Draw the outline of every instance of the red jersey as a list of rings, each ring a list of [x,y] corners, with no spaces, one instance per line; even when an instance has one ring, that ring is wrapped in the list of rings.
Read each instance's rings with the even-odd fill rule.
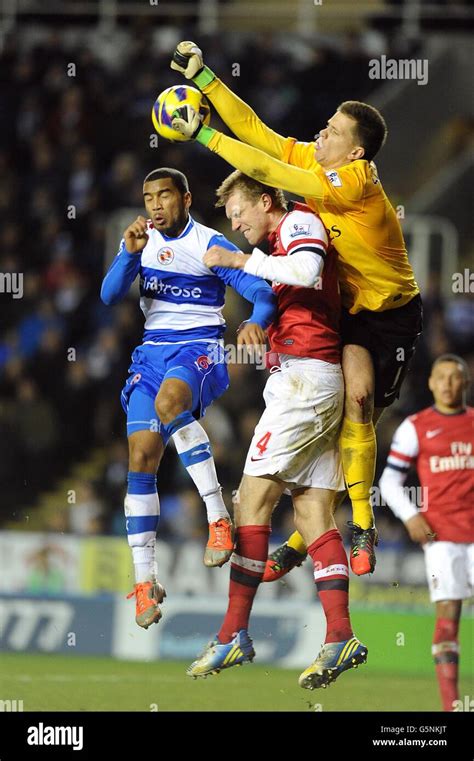
[[[333,247],[329,245],[326,230],[320,218],[305,204],[292,202],[287,213],[283,217],[276,230],[268,236],[271,256],[290,256],[299,250],[317,248],[324,258],[324,268],[316,286],[312,288],[273,283],[272,288],[278,296],[278,309],[276,318],[268,330],[268,336],[272,350],[281,353],[318,359],[335,364],[341,362],[341,353],[339,327],[340,311],[340,299],[336,265],[336,253]]]
[[[436,540],[463,543],[474,542],[473,506],[474,502],[474,456],[473,452],[474,432],[474,408],[468,407],[461,412],[449,415],[441,413],[433,406],[405,419],[395,433],[386,467],[407,472],[413,464],[416,468],[420,484],[424,488],[425,502],[421,508],[423,516],[436,534]],[[404,509],[402,504],[400,512]]]

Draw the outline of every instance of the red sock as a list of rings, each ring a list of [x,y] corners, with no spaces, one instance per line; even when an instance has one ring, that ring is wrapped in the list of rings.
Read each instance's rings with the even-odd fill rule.
[[[453,711],[453,701],[458,700],[458,666],[459,654],[458,633],[459,621],[443,618],[438,618],[436,622],[433,640],[432,653],[434,658],[438,683],[443,707],[443,711]]]
[[[229,643],[240,629],[247,629],[250,613],[255,595],[263,575],[268,554],[270,526],[261,526],[245,526],[237,528],[235,533],[236,547],[231,559],[231,565],[228,609],[221,628],[218,634],[218,638],[221,643]]]
[[[349,596],[348,592],[349,576],[347,557],[339,531],[333,529],[323,534],[308,547],[308,552],[313,561],[314,569],[314,576],[318,593],[327,621],[327,629],[325,642],[338,642],[349,639],[353,636],[349,613]]]

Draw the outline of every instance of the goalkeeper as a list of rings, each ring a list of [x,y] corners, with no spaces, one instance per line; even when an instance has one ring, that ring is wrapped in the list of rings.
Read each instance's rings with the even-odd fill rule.
[[[294,138],[281,136],[262,123],[252,109],[239,98],[204,65],[202,51],[192,42],[180,42],[174,53],[171,66],[200,88],[238,139],[233,139],[201,123],[199,115],[189,106],[179,108],[172,123],[174,129],[205,146],[245,174],[263,183],[304,196],[307,203],[322,219],[338,255],[338,274],[343,307],[341,327],[343,346],[342,364],[345,381],[345,405],[340,444],[345,481],[353,509],[352,538],[350,562],[354,573],[360,575],[374,571],[377,537],[370,497],[375,472],[376,450],[375,424],[383,412],[399,395],[401,385],[422,329],[422,307],[419,289],[409,262],[401,228],[395,212],[383,189],[372,160],[385,142],[387,130],[383,116],[372,106],[356,101],[343,102],[312,143],[299,142]],[[296,531],[268,560],[264,580],[274,580],[301,563],[306,555],[306,546]]]

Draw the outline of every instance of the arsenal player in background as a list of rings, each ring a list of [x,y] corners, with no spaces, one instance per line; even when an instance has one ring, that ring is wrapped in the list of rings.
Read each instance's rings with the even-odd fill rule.
[[[474,408],[466,406],[466,395],[469,383],[469,370],[463,359],[453,354],[445,354],[435,359],[428,385],[434,397],[434,405],[404,420],[395,433],[386,467],[380,480],[381,494],[396,516],[403,521],[412,540],[421,544],[424,550],[430,595],[436,607],[436,621],[432,649],[444,711],[453,711],[453,701],[458,700],[458,668],[459,654],[458,631],[463,599],[472,597],[474,586],[474,527],[472,517],[474,486],[473,470]],[[409,470],[415,466],[424,493],[428,495],[427,503],[418,510],[408,497],[403,487]]]

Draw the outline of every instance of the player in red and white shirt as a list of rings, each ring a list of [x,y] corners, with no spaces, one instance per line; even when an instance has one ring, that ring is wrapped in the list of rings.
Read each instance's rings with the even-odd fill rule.
[[[463,599],[471,597],[474,590],[474,525],[473,518],[474,484],[474,408],[466,406],[466,394],[468,386],[468,366],[459,356],[445,353],[435,360],[428,385],[434,396],[434,405],[404,420],[395,433],[386,467],[380,480],[381,494],[396,516],[404,522],[411,539],[421,544],[424,550],[431,600],[436,604],[436,623],[432,649],[444,711],[453,710],[453,701],[458,699],[457,679],[459,654],[458,631]],[[412,503],[403,487],[410,467],[416,468],[424,499],[419,508]]]
[[[300,676],[299,685],[305,688],[325,687],[345,670],[366,661],[367,649],[353,634],[349,613],[347,556],[334,520],[335,495],[345,487],[338,448],[338,439],[344,404],[344,384],[340,360],[339,312],[340,308],[336,266],[336,252],[329,246],[326,231],[320,218],[304,204],[286,202],[282,192],[264,185],[235,171],[220,185],[218,196],[235,231],[240,231],[253,247],[264,240],[269,246],[271,256],[255,247],[251,256],[213,245],[203,258],[205,265],[235,268],[272,281],[273,290],[278,294],[277,316],[268,331],[272,352],[278,355],[280,367],[269,376],[264,392],[266,408],[255,430],[246,461],[234,513],[236,524],[236,545],[231,560],[229,607],[217,637],[188,669],[189,676],[203,676],[253,659],[254,651],[247,629],[252,604],[266,565],[272,511],[286,489],[291,492],[295,513],[295,524],[305,541],[314,566],[314,579],[327,622],[326,640],[317,658]]]

